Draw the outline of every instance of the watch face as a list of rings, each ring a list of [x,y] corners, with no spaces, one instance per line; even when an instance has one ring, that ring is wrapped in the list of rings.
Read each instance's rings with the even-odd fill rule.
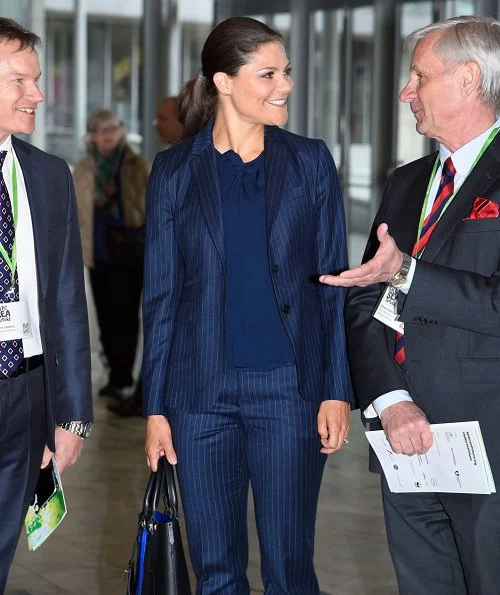
[[[393,280],[390,284],[394,287],[398,288],[404,285],[406,281],[406,278],[402,277],[398,277],[398,278]]]

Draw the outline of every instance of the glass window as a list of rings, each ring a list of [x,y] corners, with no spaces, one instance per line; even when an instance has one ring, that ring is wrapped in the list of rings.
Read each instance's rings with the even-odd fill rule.
[[[63,133],[70,133],[72,128],[73,98],[74,81],[73,74],[73,34],[71,21],[63,19],[49,18],[46,29],[51,32],[47,42],[46,64],[47,74],[45,94],[46,98],[46,104],[47,134],[58,132]]]
[[[343,99],[342,93],[344,89],[342,71],[342,61],[344,34],[344,11],[339,9],[334,11],[315,11],[313,20],[314,40],[313,58],[314,72],[313,99],[313,113],[312,136],[324,139],[333,153],[338,167],[340,166],[342,157],[340,149],[340,112]]]
[[[423,156],[428,150],[428,143],[425,137],[417,133],[415,129],[415,119],[408,104],[399,103],[398,107],[397,142],[397,166],[410,162]],[[432,2],[408,2],[402,5],[401,14],[401,31],[400,48],[402,53],[404,40],[411,32],[432,22],[433,12]],[[410,56],[403,55],[400,62],[398,92],[405,86],[409,78]]]
[[[116,116],[125,123],[129,130],[132,117],[131,108],[132,86],[132,41],[134,38],[133,31],[134,25],[130,24],[113,24],[111,31],[112,85],[112,94],[111,99],[113,110]]]
[[[285,50],[289,53],[290,51],[290,44],[289,44],[291,24],[291,13],[277,13],[273,14],[269,24],[272,28],[278,31],[283,37]]]
[[[444,3],[443,18],[450,18],[455,16],[464,15],[474,15],[476,11],[475,10],[475,6],[476,2],[473,0],[448,0]]]
[[[351,83],[352,87],[350,129],[349,166],[347,191],[349,200],[369,203],[371,196],[371,107],[373,59],[374,11],[373,7],[363,7],[352,11],[353,32],[352,37],[352,52]],[[365,220],[364,207],[351,204],[351,211],[358,209],[363,214],[360,220]],[[367,226],[363,221],[361,228]]]
[[[212,28],[209,24],[190,22],[182,23],[182,43],[183,47],[182,60],[182,81],[188,81],[194,74],[198,72],[201,67],[201,54],[205,41],[209,34]]]
[[[110,104],[106,91],[106,66],[108,62],[107,48],[109,36],[107,34],[108,27],[103,23],[90,21],[88,24],[88,52],[87,81],[87,91],[88,95],[87,102],[89,114]]]

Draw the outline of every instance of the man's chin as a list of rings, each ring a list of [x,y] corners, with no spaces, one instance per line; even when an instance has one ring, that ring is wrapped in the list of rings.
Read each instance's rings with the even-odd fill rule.
[[[416,126],[416,130],[419,134],[424,135],[425,133],[425,127],[422,121],[417,121]]]

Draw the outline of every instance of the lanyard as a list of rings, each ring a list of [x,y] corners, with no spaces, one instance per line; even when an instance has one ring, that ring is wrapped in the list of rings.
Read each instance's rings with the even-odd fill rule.
[[[0,253],[10,270],[11,276],[11,288],[14,287],[15,272],[17,267],[17,245],[16,240],[17,234],[16,234],[18,215],[18,197],[17,174],[15,162],[13,156],[12,169],[12,195],[11,199],[13,212],[14,228],[14,238],[11,258],[0,241]]]
[[[434,164],[433,168],[427,188],[421,213],[417,235],[417,242],[419,241],[427,210],[430,196],[430,192],[438,167],[440,161],[438,155]],[[466,179],[493,140],[500,129],[497,127],[492,130],[489,135],[475,159],[466,176]],[[441,213],[440,218],[448,207],[457,192],[455,190],[452,195],[448,199]]]

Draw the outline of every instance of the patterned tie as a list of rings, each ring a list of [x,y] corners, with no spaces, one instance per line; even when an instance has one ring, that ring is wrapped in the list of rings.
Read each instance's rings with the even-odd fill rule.
[[[454,191],[454,177],[456,173],[451,157],[448,157],[443,164],[442,173],[438,190],[432,207],[430,212],[424,220],[418,241],[415,244],[412,252],[412,256],[417,258],[421,257],[427,243],[452,195]],[[404,335],[397,332],[396,335],[394,358],[404,371],[408,373],[405,360]]]
[[[14,219],[10,197],[4,179],[2,170],[5,159],[7,155],[7,151],[0,151],[0,241],[9,259],[12,258],[15,236]],[[0,341],[0,373],[7,377],[12,375],[24,359],[22,343],[21,338],[19,340]],[[13,278],[10,267],[0,251],[0,303],[5,303],[19,300],[19,287],[17,271],[17,266]]]

